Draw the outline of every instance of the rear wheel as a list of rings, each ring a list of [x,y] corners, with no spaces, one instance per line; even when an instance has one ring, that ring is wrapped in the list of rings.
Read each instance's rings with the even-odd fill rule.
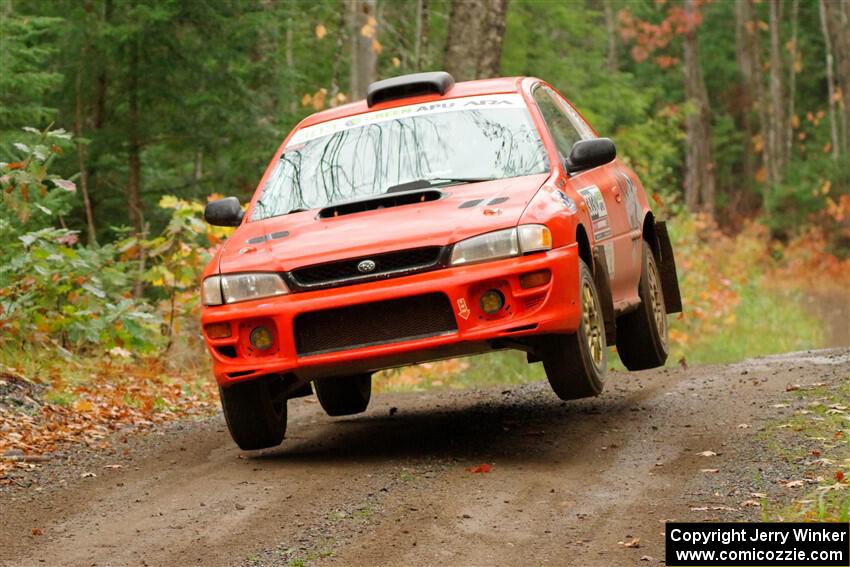
[[[254,450],[280,445],[285,435],[287,416],[287,401],[279,394],[277,386],[279,379],[275,376],[259,378],[219,388],[222,407],[229,430],[234,441],[242,450]]]
[[[543,362],[547,377],[551,386],[559,398],[566,400],[595,396],[602,392],[607,370],[607,348],[604,323],[599,296],[590,270],[584,262],[580,260],[580,271],[579,292],[581,312],[581,321],[576,333],[569,335],[553,335],[544,337],[540,357]]]
[[[620,359],[628,370],[641,370],[663,366],[668,356],[668,337],[667,316],[660,275],[654,256],[647,243],[643,241],[643,261],[639,286],[640,306],[635,310],[621,316],[617,321],[617,349]]]
[[[323,409],[331,416],[342,416],[362,413],[368,406],[371,396],[371,374],[359,374],[357,375],[322,378],[315,382],[316,394]]]

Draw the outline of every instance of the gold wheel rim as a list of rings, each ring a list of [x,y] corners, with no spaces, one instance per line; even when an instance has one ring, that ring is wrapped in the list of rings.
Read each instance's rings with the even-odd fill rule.
[[[648,262],[648,276],[649,298],[653,315],[658,333],[662,342],[666,347],[667,341],[667,320],[663,294],[657,269],[654,259],[651,256]]]
[[[582,319],[583,329],[589,353],[594,365],[598,368],[601,366],[604,353],[604,326],[596,297],[589,282],[585,280],[582,286]]]

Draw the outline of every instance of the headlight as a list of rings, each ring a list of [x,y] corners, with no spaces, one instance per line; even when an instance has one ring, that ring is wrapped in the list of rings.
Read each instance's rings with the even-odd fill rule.
[[[204,280],[202,288],[202,300],[205,305],[218,305],[275,296],[285,294],[289,291],[279,274],[269,273],[249,273],[218,276],[212,276]]]
[[[552,240],[551,233],[545,225],[530,224],[484,234],[461,241],[454,245],[450,261],[452,265],[464,264],[510,257],[532,252],[552,249]]]

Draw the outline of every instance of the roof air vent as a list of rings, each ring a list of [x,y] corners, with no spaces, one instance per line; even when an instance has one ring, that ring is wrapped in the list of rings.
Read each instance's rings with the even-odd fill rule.
[[[392,100],[428,94],[437,94],[444,95],[455,83],[454,78],[448,72],[438,71],[404,75],[375,82],[369,85],[367,92],[367,105],[371,107],[379,103]]]

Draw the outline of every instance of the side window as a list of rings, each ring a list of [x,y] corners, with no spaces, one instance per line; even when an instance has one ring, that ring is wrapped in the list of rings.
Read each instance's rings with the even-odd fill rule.
[[[577,117],[571,121],[572,112],[568,115],[566,106],[555,99],[556,95],[543,85],[533,91],[533,96],[540,110],[554,140],[557,148],[562,157],[566,158],[569,154],[573,144],[583,138],[592,137],[592,134]],[[575,127],[574,121],[582,125],[581,132]]]

